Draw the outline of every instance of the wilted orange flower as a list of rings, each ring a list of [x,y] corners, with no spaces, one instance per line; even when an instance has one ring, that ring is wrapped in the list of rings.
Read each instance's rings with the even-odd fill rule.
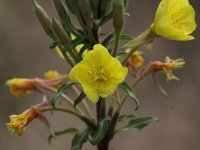
[[[166,75],[167,76],[167,80],[178,80],[180,79],[173,74],[173,70],[176,69],[183,68],[183,67],[185,63],[184,59],[181,58],[177,59],[170,59],[168,56],[167,58],[166,56],[165,61],[166,62],[156,61],[151,62],[151,72],[163,71]]]
[[[62,75],[57,71],[55,70],[51,70],[44,73],[45,80],[46,79],[53,79]]]
[[[9,130],[11,134],[16,133],[20,136],[24,133],[24,131],[29,123],[35,118],[38,116],[38,112],[33,108],[29,108],[29,109],[25,111],[21,114],[17,115],[11,115],[10,118],[10,123],[7,123],[8,130]]]
[[[33,79],[15,78],[12,79],[7,81],[6,84],[9,87],[11,94],[17,97],[23,97],[27,95],[32,92],[35,88],[34,81]]]

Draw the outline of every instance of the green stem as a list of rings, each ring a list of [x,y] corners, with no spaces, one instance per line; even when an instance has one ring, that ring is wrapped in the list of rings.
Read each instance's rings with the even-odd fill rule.
[[[111,99],[110,105],[108,111],[108,116],[112,117],[113,112],[114,100]]]
[[[89,119],[86,117],[85,117],[78,113],[74,111],[61,107],[55,107],[57,108],[51,107],[46,107],[38,109],[39,112],[43,112],[54,111],[60,111],[68,113],[73,115],[77,117],[86,123],[92,130],[96,130],[97,128],[95,124]]]
[[[84,107],[87,114],[92,120],[94,120],[94,116],[86,101],[85,99],[82,100],[83,106]],[[73,89],[76,93],[78,96],[80,93],[80,91],[78,90],[79,89],[74,86],[72,87]]]
[[[74,111],[61,107],[54,107],[56,108],[52,107],[42,107],[44,108],[39,108],[38,111],[41,112],[55,111],[60,111],[68,113],[77,117],[80,118],[82,117],[80,114]]]
[[[127,54],[122,62],[123,65],[125,65],[125,64],[132,55],[140,46],[134,46],[136,47],[132,47],[130,52]]]
[[[72,57],[75,62],[77,63],[78,61],[77,57],[71,47],[68,43],[67,43],[63,45]]]
[[[74,65],[72,61],[67,54],[68,53],[64,53],[62,50],[62,49],[61,45],[58,45],[59,49],[59,50],[62,54],[67,62],[68,62],[71,67],[75,66]]]
[[[91,42],[94,41],[94,38],[92,30],[91,23],[90,22],[86,22],[87,31],[89,38]]]
[[[106,100],[100,97],[98,102],[97,103],[97,118],[98,124],[104,117],[105,119],[106,113],[106,107],[105,109],[106,106],[105,101]]]
[[[74,102],[65,94],[61,94],[61,97],[73,108],[80,114],[83,115],[84,114],[80,108],[78,106],[74,107]],[[54,88],[50,86],[49,86],[46,84],[45,84],[38,82],[37,84],[42,87],[52,92],[56,93],[57,91],[58,90]]]
[[[119,29],[115,31],[115,43],[113,53],[113,57],[115,57],[117,55],[119,44],[120,39],[121,29]]]
[[[148,29],[132,40],[125,45],[124,44],[123,49],[130,48],[131,50],[125,57],[123,61],[122,60],[122,64],[125,64],[130,56],[132,56],[132,55],[136,50],[137,49],[142,45],[149,42],[152,42],[156,36],[154,33],[152,33],[150,28],[148,28]]]

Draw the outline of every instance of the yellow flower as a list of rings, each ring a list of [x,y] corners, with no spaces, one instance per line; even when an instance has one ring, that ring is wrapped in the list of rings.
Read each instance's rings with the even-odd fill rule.
[[[60,73],[58,71],[54,70],[51,70],[44,73],[45,80],[46,79],[52,79],[60,76]]]
[[[181,41],[185,41],[194,39],[194,37],[190,35],[196,28],[195,17],[195,12],[193,8],[189,3],[188,0],[162,0],[159,5],[157,11],[154,23],[151,26],[151,30],[156,34],[160,36],[162,36],[168,39]]]
[[[32,79],[17,78],[13,78],[13,79],[7,81],[6,84],[9,87],[11,94],[17,97],[23,97],[27,95],[35,89],[34,80]]]
[[[128,72],[127,68],[122,66],[120,62],[109,54],[108,50],[102,45],[100,44],[96,44],[91,51],[87,52],[84,56],[82,61],[72,68],[71,72],[70,70],[69,78],[74,81],[80,83],[82,87],[85,94],[87,95],[88,99],[95,103],[99,100],[99,96],[104,98],[108,96],[113,94],[117,87],[119,83],[120,83],[125,79]]]
[[[29,123],[35,118],[39,115],[38,114],[36,110],[32,108],[29,109],[25,111],[21,114],[17,115],[11,115],[10,118],[10,123],[7,123],[7,127],[10,132],[10,133],[14,134],[12,133],[17,133],[20,137],[24,132],[24,131]]]

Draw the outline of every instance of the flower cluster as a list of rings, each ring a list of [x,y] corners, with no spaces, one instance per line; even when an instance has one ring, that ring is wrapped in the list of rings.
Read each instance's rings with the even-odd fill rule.
[[[22,135],[29,123],[36,118],[40,119],[48,128],[51,129],[48,120],[43,114],[44,112],[61,111],[75,116],[85,123],[86,127],[83,129],[70,128],[62,131],[54,132],[50,130],[49,142],[53,137],[62,135],[66,133],[75,133],[74,137],[72,141],[72,150],[81,149],[83,144],[87,141],[93,145],[97,145],[98,150],[108,150],[110,141],[112,140],[115,134],[121,131],[133,130],[140,130],[158,119],[150,116],[142,117],[130,114],[120,115],[123,107],[128,98],[132,99],[136,104],[136,108],[139,108],[139,101],[136,95],[132,91],[145,76],[152,75],[154,82],[163,93],[167,94],[157,81],[155,75],[156,73],[161,72],[166,75],[167,80],[180,80],[174,75],[173,70],[183,68],[185,62],[183,58],[173,59],[167,57],[162,61],[155,59],[152,61],[148,62],[140,48],[145,45],[148,50],[153,49],[152,45],[155,39],[161,37],[171,40],[182,41],[187,41],[195,38],[191,35],[197,26],[195,20],[195,11],[187,0],[161,0],[156,13],[154,22],[149,27],[146,31],[137,36],[125,35],[122,34],[124,23],[125,9],[128,4],[128,0],[109,0],[105,1],[95,0],[68,0],[64,1],[58,0],[52,0],[58,14],[59,20],[54,17],[50,18],[43,8],[34,0],[33,1],[34,11],[46,34],[51,38],[52,42],[50,48],[55,50],[62,59],[66,61],[71,69],[65,76],[54,70],[49,71],[44,74],[44,78],[14,78],[5,82],[9,88],[12,95],[21,98],[35,91],[43,95],[42,102],[31,107],[21,114],[10,116],[10,123],[7,123],[8,130],[12,133],[16,133]],[[112,19],[113,31],[106,34],[101,30],[104,24],[108,22]],[[94,113],[87,103],[89,102],[96,105],[96,117],[94,117]],[[74,25],[68,12],[76,18],[80,26]],[[133,76],[135,82],[129,82],[126,80],[128,73]],[[129,40],[123,45],[119,42],[123,39]],[[121,93],[120,89],[126,94],[122,99]],[[65,91],[73,89],[74,93],[70,92]],[[126,125],[124,126],[120,122],[125,121]],[[111,102],[107,109],[107,101]],[[53,92],[53,96],[49,95],[48,92]],[[61,102],[66,102],[67,106],[62,104]]]

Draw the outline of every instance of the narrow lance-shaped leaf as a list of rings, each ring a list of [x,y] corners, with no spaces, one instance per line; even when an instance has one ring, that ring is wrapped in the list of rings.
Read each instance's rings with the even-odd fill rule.
[[[63,93],[65,90],[66,89],[72,86],[73,85],[78,84],[74,82],[67,82],[61,85],[61,86],[57,91],[57,92],[53,97],[51,101],[51,104],[54,108],[55,106],[55,104],[58,99]]]
[[[73,40],[71,40],[70,44],[73,49],[77,47],[79,44],[83,44],[84,43],[84,39],[83,38],[79,36],[80,37],[77,37]]]
[[[105,136],[107,133],[109,129],[110,122],[110,118],[103,118],[105,119],[101,120],[98,130],[95,137],[91,140],[91,143],[94,145],[98,144]]]
[[[134,115],[130,114],[128,115],[123,115],[119,116],[118,121],[119,122],[120,122],[133,118],[137,117]]]
[[[54,138],[56,138],[56,136],[61,136],[65,134],[71,133],[75,133],[78,132],[78,129],[74,128],[70,128],[60,131],[54,132],[54,135],[51,134],[50,136],[49,134],[48,141],[50,145],[52,140]]]
[[[79,52],[77,58],[78,56],[78,60],[81,61],[82,60],[82,56],[85,50],[86,51],[88,48],[89,50],[92,46],[93,45],[89,43],[85,43],[84,45]]]
[[[59,44],[59,42],[58,41],[54,41],[50,44],[49,48],[51,49],[55,49]]]
[[[134,37],[130,35],[121,35],[120,38],[120,40],[129,41],[133,39]]]
[[[125,82],[122,83],[118,86],[123,89],[131,98],[132,99],[135,101],[136,105],[135,111],[136,110],[137,110],[139,106],[139,101],[133,92],[130,86]]]
[[[75,107],[85,98],[86,94],[82,91],[78,97],[79,98],[75,98],[77,99],[74,101],[74,107]]]
[[[116,129],[116,132],[122,131],[135,130],[140,130],[145,127],[151,123],[155,121],[158,121],[158,119],[154,117],[139,117],[141,118],[136,118],[129,121],[127,125],[120,128]]]
[[[72,141],[71,147],[72,145],[71,150],[80,150],[81,149],[83,144],[86,142],[87,142],[88,138],[88,129],[84,129],[76,133]]]

